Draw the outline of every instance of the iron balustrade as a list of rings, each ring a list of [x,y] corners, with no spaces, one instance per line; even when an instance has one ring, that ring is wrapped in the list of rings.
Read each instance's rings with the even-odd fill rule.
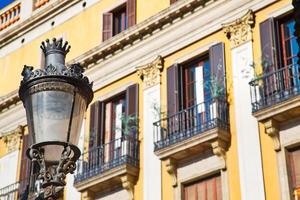
[[[133,166],[138,167],[139,161],[139,145],[138,140],[134,137],[127,135],[125,135],[120,138],[113,140],[108,143],[102,145],[91,149],[87,152],[83,153],[80,159],[77,163],[77,171],[76,171],[74,183],[80,182],[114,168],[124,164],[128,164]]]
[[[19,182],[15,182],[17,183],[14,183],[5,187],[0,189],[0,199],[3,200],[12,200],[16,199],[19,187]]]
[[[36,195],[41,188],[41,186],[37,180],[37,175],[35,174],[18,182],[16,182],[12,184],[0,189],[0,200],[13,200],[18,199],[22,200],[24,199],[28,199],[29,192],[30,194],[34,194]]]
[[[249,83],[250,85],[252,112],[255,112],[261,109],[263,109],[284,101],[290,98],[300,94],[300,69],[298,64],[294,64],[286,67],[281,68],[275,71],[267,73],[253,80]]]
[[[225,97],[219,98],[214,98],[210,100],[196,105],[183,110],[171,116],[165,118],[153,123],[154,127],[154,151],[164,148],[173,144],[177,143],[214,128],[221,128],[225,130],[229,130],[228,105]]]

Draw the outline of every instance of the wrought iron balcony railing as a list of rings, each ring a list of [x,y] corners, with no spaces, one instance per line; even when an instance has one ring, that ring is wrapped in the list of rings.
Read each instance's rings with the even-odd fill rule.
[[[77,166],[77,171],[75,177],[75,184],[105,172],[116,167],[120,166],[124,164],[128,164],[133,166],[138,167],[139,161],[139,145],[138,140],[131,136],[125,135],[118,139],[113,140],[108,143],[104,144],[101,146],[92,149],[82,154],[81,160],[78,161]]]
[[[225,130],[229,130],[228,108],[228,104],[225,100],[225,97],[221,98],[217,98],[198,104],[187,109],[181,111],[173,115],[163,119],[154,123],[154,143],[155,151],[185,140],[199,134],[214,128],[221,128]]]
[[[30,195],[32,196],[37,195],[41,188],[40,183],[40,182],[35,180],[37,180],[37,175],[35,174],[36,175],[31,175],[31,177],[26,178],[18,182],[12,184],[0,189],[0,200],[13,200],[18,199],[22,200],[24,199],[28,199],[29,194]]]
[[[295,96],[300,94],[300,69],[298,64],[294,64],[289,66],[281,68],[277,70],[272,72],[266,73],[260,77],[257,78],[250,82],[251,95],[252,111],[255,112],[282,102],[287,100]]]
[[[18,193],[19,187],[19,182],[15,182],[17,183],[12,184],[0,189],[0,199],[3,200],[1,199],[5,200],[3,199],[7,200],[5,199],[9,200],[13,200],[16,199]]]

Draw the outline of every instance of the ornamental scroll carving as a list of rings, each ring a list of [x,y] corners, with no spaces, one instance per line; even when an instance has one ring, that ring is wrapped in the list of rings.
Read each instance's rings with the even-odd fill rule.
[[[231,48],[234,48],[239,46],[246,42],[251,41],[252,39],[252,27],[253,27],[255,23],[254,18],[254,14],[252,10],[249,10],[244,16],[234,21],[229,23],[223,24],[223,28],[224,32],[229,40],[230,40],[231,46]]]
[[[18,126],[15,130],[2,134],[4,136],[0,137],[2,138],[7,147],[8,153],[15,151],[19,149],[20,149],[20,147],[21,137],[23,132],[23,128],[22,126]]]
[[[144,89],[145,89],[149,88],[158,84],[160,84],[160,72],[162,71],[163,67],[163,58],[160,56],[158,56],[154,61],[150,63],[143,66],[137,67],[137,73],[139,77],[143,80],[144,84]]]

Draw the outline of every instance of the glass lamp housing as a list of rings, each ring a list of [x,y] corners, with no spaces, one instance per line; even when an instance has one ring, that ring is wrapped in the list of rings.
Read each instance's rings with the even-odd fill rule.
[[[58,162],[64,147],[62,143],[77,145],[82,122],[86,110],[93,97],[92,85],[89,81],[87,77],[83,76],[83,69],[79,64],[75,64],[68,67],[65,66],[65,56],[69,49],[67,42],[63,45],[62,40],[56,41],[55,38],[51,44],[48,39],[41,47],[45,55],[45,69],[38,69],[33,71],[33,67],[24,66],[22,74],[24,78],[21,83],[19,94],[26,110],[27,119],[29,130],[34,144],[43,144],[44,154],[45,160],[50,163],[54,162]]]

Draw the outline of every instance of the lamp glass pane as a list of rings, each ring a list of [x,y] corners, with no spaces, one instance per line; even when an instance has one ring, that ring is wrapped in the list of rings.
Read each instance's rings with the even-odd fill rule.
[[[67,142],[67,135],[69,123],[70,119],[73,100],[73,94],[63,91],[41,91],[31,95],[31,102],[33,127],[32,129],[34,133],[34,142],[37,143],[51,141],[60,141]]]
[[[86,108],[86,102],[84,98],[78,93],[76,93],[75,98],[74,106],[73,110],[72,123],[70,131],[70,137],[69,141],[71,144],[78,145],[79,138],[82,124],[83,119]]]

